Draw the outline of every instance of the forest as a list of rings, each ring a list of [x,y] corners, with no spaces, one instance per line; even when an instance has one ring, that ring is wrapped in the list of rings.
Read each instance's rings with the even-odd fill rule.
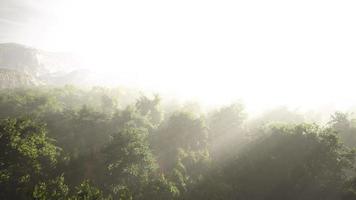
[[[200,111],[193,105],[180,106],[161,103],[163,98],[158,95],[142,95],[129,90],[99,87],[88,89],[82,89],[67,85],[62,87],[42,87],[7,89],[0,89],[0,199],[71,200],[164,200],[168,199],[201,200],[345,200],[356,199],[355,149],[356,145],[356,121],[350,113],[336,112],[330,116],[327,123],[317,123],[304,120],[305,116],[281,109],[275,112],[268,113],[251,121],[242,103],[235,103],[215,108],[205,112]]]

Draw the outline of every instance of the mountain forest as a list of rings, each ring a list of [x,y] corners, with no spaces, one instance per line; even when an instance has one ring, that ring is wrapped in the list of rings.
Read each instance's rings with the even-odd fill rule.
[[[278,109],[253,120],[249,120],[242,104],[237,103],[220,107],[204,112],[199,112],[194,105],[177,106],[162,103],[160,95],[134,95],[122,88],[112,89],[100,87],[81,89],[68,85],[61,87],[38,87],[2,89],[0,95],[0,199],[34,199],[38,200],[53,199],[92,200],[117,199],[185,199],[189,200],[208,199],[265,200],[265,199],[344,200],[356,199],[355,159],[356,135],[356,121],[350,114],[337,112],[330,116],[329,121],[325,123],[308,123],[301,115],[285,109]]]
[[[133,0],[0,0],[0,200],[356,200],[356,95],[354,86],[356,82],[356,0],[300,0],[296,1],[276,0],[249,0],[245,1],[227,0]]]

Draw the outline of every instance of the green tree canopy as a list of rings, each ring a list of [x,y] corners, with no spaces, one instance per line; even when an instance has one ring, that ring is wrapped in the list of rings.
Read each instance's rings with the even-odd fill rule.
[[[1,199],[7,199],[10,197],[13,199],[22,199],[27,197],[24,195],[30,195],[31,191],[36,183],[40,180],[46,178],[48,170],[56,163],[56,158],[58,154],[58,149],[46,135],[46,130],[43,124],[24,118],[12,118],[10,119],[2,120],[0,123],[0,184],[1,191],[0,196]]]

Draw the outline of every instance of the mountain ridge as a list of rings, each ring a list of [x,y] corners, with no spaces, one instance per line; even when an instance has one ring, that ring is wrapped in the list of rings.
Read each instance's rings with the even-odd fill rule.
[[[8,88],[29,86],[46,85],[85,84],[88,85],[90,82],[90,74],[89,70],[83,69],[79,60],[73,55],[69,53],[59,52],[51,52],[38,49],[21,44],[8,42],[9,43],[0,43],[0,88]]]

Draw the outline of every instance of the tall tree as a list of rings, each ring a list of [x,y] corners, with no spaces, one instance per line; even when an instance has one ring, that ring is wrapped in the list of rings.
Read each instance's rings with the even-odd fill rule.
[[[43,124],[35,122],[29,119],[19,119],[14,118],[10,119],[7,119],[0,122],[0,189],[0,199],[28,199],[32,192],[33,188],[37,182],[46,178],[47,178],[49,170],[55,165],[58,151],[57,147],[53,145],[51,140],[46,135],[46,130]]]

